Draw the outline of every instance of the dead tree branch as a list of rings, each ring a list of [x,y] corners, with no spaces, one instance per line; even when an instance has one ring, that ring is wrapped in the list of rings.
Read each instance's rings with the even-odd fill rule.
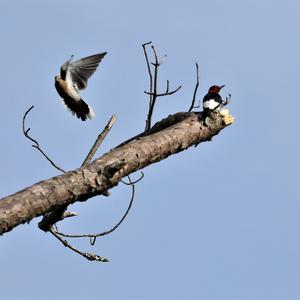
[[[58,207],[71,204],[77,201],[85,201],[94,196],[103,194],[104,192],[118,184],[122,178],[153,163],[157,162],[166,158],[171,155],[182,151],[196,144],[209,140],[221,130],[232,123],[234,118],[229,115],[223,116],[220,112],[215,112],[206,118],[207,124],[204,124],[201,118],[201,113],[190,113],[182,121],[155,133],[146,136],[120,147],[114,149],[102,156],[86,166],[46,180],[39,182],[16,193],[0,199],[0,234],[10,231],[15,227],[30,220],[53,210]],[[173,115],[168,118],[172,119]]]
[[[158,122],[152,127],[152,119],[155,105],[159,97],[172,95],[181,89],[181,85],[174,90],[170,90],[170,83],[167,79],[165,92],[158,92],[158,70],[164,59],[158,59],[155,47],[151,45],[154,58],[154,62],[150,62],[147,51],[147,47],[151,42],[142,45],[146,61],[149,78],[149,91],[144,91],[149,97],[149,108],[147,116],[145,130],[141,133],[124,142],[91,163],[92,159],[103,141],[115,122],[116,116],[112,116],[104,129],[98,136],[93,146],[80,167],[74,171],[66,172],[55,164],[44,152],[37,141],[29,135],[30,128],[26,129],[25,124],[26,118],[33,106],[26,111],[23,117],[23,135],[33,143],[32,147],[36,148],[53,166],[65,174],[42,181],[4,198],[0,199],[0,235],[11,230],[18,225],[29,221],[33,218],[43,215],[43,219],[39,223],[39,228],[50,233],[67,248],[87,259],[92,261],[107,262],[107,258],[99,255],[81,251],[69,243],[65,238],[89,238],[91,245],[95,244],[97,238],[111,233],[119,227],[127,216],[132,206],[135,195],[135,184],[144,177],[143,171],[140,178],[135,181],[131,181],[130,174],[151,164],[164,159],[171,155],[203,142],[210,140],[224,128],[232,123],[234,119],[227,110],[213,112],[203,121],[202,113],[191,113],[195,107],[196,96],[199,84],[199,68],[196,62],[196,83],[190,108],[188,112],[177,113]],[[90,234],[68,234],[60,232],[57,227],[56,223],[64,218],[76,216],[76,212],[66,212],[68,205],[78,201],[85,201],[92,197],[99,195],[108,195],[108,190],[121,182],[131,187],[131,197],[128,207],[120,220],[109,230],[102,232]],[[230,96],[222,103],[226,105],[230,100]],[[128,183],[121,179],[128,176]]]
[[[169,116],[154,124],[150,130],[146,132],[145,131],[134,136],[128,139],[117,146],[116,148],[123,146],[137,139],[157,132],[173,125],[183,120],[189,116],[190,116],[190,112],[178,112],[173,115],[169,115]]]
[[[109,262],[110,261],[106,258],[102,256],[86,252],[83,252],[79,250],[70,244],[64,239],[59,235],[53,227],[52,226],[49,230],[50,233],[57,239],[66,247],[82,256],[87,259],[91,261],[105,262]]]
[[[148,95],[150,96],[149,101],[149,108],[144,132],[148,132],[151,128],[152,118],[154,110],[155,105],[158,97],[168,96],[173,94],[180,90],[181,86],[171,91],[169,91],[169,80],[167,80],[167,87],[165,92],[163,93],[158,93],[157,89],[158,77],[158,73],[161,63],[159,63],[158,57],[154,46],[152,45],[151,44],[151,49],[152,49],[155,61],[154,63],[150,63],[154,66],[154,75],[152,75],[151,67],[149,61],[148,55],[146,49],[146,45],[148,45],[152,43],[150,41],[149,43],[143,44],[143,48],[147,64],[148,71],[150,80],[150,90],[149,92],[145,91],[144,92]],[[154,81],[153,79],[154,76]]]
[[[66,214],[65,210],[67,209],[68,204],[60,206],[59,206],[55,208],[51,211],[45,214],[42,219],[38,224],[39,228],[44,231],[49,231],[52,225],[64,219]],[[98,136],[94,144],[85,159],[81,166],[81,168],[87,166],[90,162],[95,154],[97,150],[114,124],[116,120],[116,118],[114,114],[110,119],[107,124],[103,130]],[[107,191],[102,194],[106,196],[109,195]]]
[[[194,108],[198,108],[200,105],[199,106],[195,106],[195,104],[197,92],[199,85],[199,70],[198,63],[196,63],[196,83],[194,91],[191,105],[188,111],[189,112],[191,112]]]
[[[129,181],[129,183],[128,183],[123,180],[120,181],[123,183],[123,184],[131,186],[139,182],[144,178],[144,174],[142,170],[141,173],[140,179],[139,177],[137,180],[133,181],[129,178],[131,177],[128,177]]]
[[[110,234],[111,233],[117,229],[125,219],[127,216],[132,206],[135,195],[135,185],[131,180],[129,176],[128,175],[129,183],[125,183],[129,185],[130,185],[132,190],[131,199],[127,208],[127,209],[122,217],[116,225],[115,225],[110,229],[106,231],[98,233],[86,234],[67,234],[60,232],[57,231],[56,233],[61,236],[71,238],[80,238],[87,237],[91,239],[91,244],[94,245],[97,237],[99,237]],[[139,181],[142,179],[140,178],[138,181]]]
[[[44,231],[48,231],[60,241],[64,246],[73,251],[90,260],[99,261],[104,262],[109,260],[101,256],[95,254],[83,252],[73,246],[65,240],[59,236],[68,236],[58,231],[55,225],[57,222],[69,217],[77,216],[77,214],[73,212],[68,212],[66,211],[68,204],[59,206],[53,210],[45,214],[41,220],[38,225],[40,229]],[[91,161],[96,152],[108,133],[110,131],[116,120],[116,116],[113,115],[103,130],[98,136],[94,144],[85,159],[80,168],[87,166]],[[55,164],[45,153],[40,147],[39,143],[34,139],[27,134],[31,128],[25,129],[25,123],[28,113],[32,110],[34,106],[31,106],[25,113],[23,117],[23,135],[34,143],[33,147],[40,151],[47,160],[57,169],[65,173],[67,173]],[[106,232],[91,236],[90,237],[94,239],[91,243],[93,246],[98,236],[102,236],[110,233],[114,231],[123,221],[126,217],[132,205],[135,190],[134,183],[132,183],[132,196],[129,207],[124,215],[120,221],[111,229]],[[88,235],[78,236],[71,236],[74,237],[83,237]],[[135,182],[138,182],[143,176],[142,177]],[[129,175],[128,177],[130,182],[131,182]],[[128,184],[125,181],[124,184]]]
[[[163,93],[156,94],[145,91],[143,92],[149,95],[156,96],[156,98],[164,96],[168,96],[173,94],[180,90],[183,87],[181,86],[177,87],[175,90],[169,91],[169,80],[167,80],[167,87],[165,92]]]
[[[58,170],[64,173],[66,173],[66,171],[65,171],[54,163],[53,160],[52,161],[41,148],[39,144],[36,140],[29,136],[29,134],[28,134],[31,128],[26,129],[25,124],[26,118],[28,114],[34,107],[35,106],[31,106],[25,113],[23,117],[22,126],[24,136],[34,143],[32,146],[34,148],[38,150],[50,163],[50,164]]]
[[[114,114],[110,119],[107,124],[103,130],[98,136],[93,146],[88,154],[85,159],[81,166],[82,167],[84,167],[91,162],[91,161],[99,147],[111,129],[114,124],[116,120],[116,116]]]
[[[135,183],[139,182],[144,176],[142,171],[142,176],[134,182],[133,182],[128,174],[129,183],[121,181],[125,184],[131,186],[132,192],[131,199],[128,207],[126,211],[120,220],[115,226],[110,229],[106,231],[94,234],[66,234],[58,231],[57,227],[55,224],[49,228],[50,233],[51,233],[66,247],[76,253],[92,261],[106,262],[110,261],[108,259],[96,254],[88,253],[82,251],[78,249],[71,245],[68,241],[63,239],[62,237],[75,238],[84,238],[88,237],[92,246],[94,245],[98,237],[110,234],[118,228],[127,216],[132,206],[133,201],[135,196]]]
[[[144,54],[146,61],[147,67],[149,78],[149,88],[151,94],[153,90],[153,79],[150,64],[148,56],[146,49],[146,46],[150,45],[153,42],[149,41],[151,42],[145,43],[142,45],[144,53]],[[149,111],[153,101],[153,95],[150,95],[149,100]],[[147,123],[146,121],[146,126],[145,131],[147,127]]]

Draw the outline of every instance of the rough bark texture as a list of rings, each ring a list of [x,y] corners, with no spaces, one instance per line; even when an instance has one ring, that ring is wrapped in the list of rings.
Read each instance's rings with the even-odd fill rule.
[[[226,126],[223,116],[219,113],[214,113],[205,124],[199,118],[199,113],[182,113],[171,116],[166,119],[173,120],[170,124],[174,124],[153,134],[141,137],[123,146],[114,149],[97,159],[87,166],[37,183],[5,198],[0,199],[0,234],[9,231],[18,225],[30,221],[31,219],[44,214],[60,207],[66,205],[79,201],[84,201],[96,195],[100,195],[117,184],[125,176],[129,174],[168,157],[189,147],[210,139]],[[169,123],[164,120],[166,125]]]

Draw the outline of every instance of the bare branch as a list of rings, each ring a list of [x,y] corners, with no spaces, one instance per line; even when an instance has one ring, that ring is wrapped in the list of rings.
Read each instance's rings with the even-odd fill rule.
[[[38,227],[42,230],[46,232],[50,230],[51,226],[59,221],[63,221],[62,220],[67,217],[65,215],[69,213],[64,211],[66,210],[68,205],[62,205],[45,214],[44,215],[41,221],[38,223]],[[113,115],[103,130],[98,136],[93,146],[89,152],[81,166],[82,168],[89,164],[96,152],[102,142],[114,124],[116,120],[116,116],[114,115]],[[102,194],[108,197],[109,193],[108,191],[107,191]]]
[[[116,116],[114,115],[113,114],[107,124],[103,130],[98,136],[93,146],[88,154],[85,159],[81,166],[81,167],[85,167],[88,163],[89,164],[96,152],[99,147],[114,124],[116,120]]]
[[[224,106],[228,105],[231,101],[231,96],[232,96],[229,92],[227,97],[226,95],[225,101],[224,99],[222,105],[223,106]]]
[[[147,118],[146,123],[145,131],[146,131],[150,130],[151,126],[151,122],[155,104],[157,96],[157,83],[158,71],[159,65],[157,56],[156,51],[154,46],[153,45],[151,46],[155,59],[155,63],[151,63],[153,66],[154,64],[154,79],[153,86],[150,90],[150,98],[152,95],[152,100],[149,105],[149,109]]]
[[[152,101],[149,106],[149,110],[146,123],[145,131],[146,131],[150,130],[151,126],[151,122],[155,104],[156,103],[157,93],[157,87],[158,69],[159,67],[158,60],[155,48],[153,45],[151,47],[153,51],[155,59],[155,63],[154,64],[152,63],[154,66],[154,79],[152,91],[153,91],[152,97]],[[151,90],[150,88],[150,92],[151,94]]]
[[[67,218],[71,217],[78,216],[78,213],[69,211],[66,211],[65,213],[64,211],[63,218]]]
[[[37,145],[35,146],[39,146],[39,143],[34,139],[29,136],[28,133],[30,130],[30,128],[26,129],[25,128],[25,121],[28,114],[34,107],[33,104],[25,113],[23,117],[22,125],[23,133],[25,136],[26,137],[30,140],[35,144]]]
[[[40,229],[46,232],[49,231],[50,231],[52,225],[64,219],[65,210],[67,209],[68,205],[69,204],[64,204],[66,205],[63,205],[56,207],[52,210],[51,211],[44,214],[42,219],[38,224],[39,229]]]
[[[190,112],[179,112],[173,115],[170,115],[166,118],[154,124],[149,131],[145,131],[134,136],[126,140],[114,148],[118,148],[127,144],[137,139],[157,132],[173,125],[183,120],[189,116],[190,116]]]
[[[172,95],[182,88],[180,86],[173,91],[169,91],[169,80],[167,80],[167,87],[165,92],[163,93],[158,93],[157,89],[158,77],[158,69],[161,64],[158,59],[156,51],[154,46],[152,44],[151,46],[155,60],[155,62],[151,63],[154,67],[154,80],[149,92],[145,91],[144,91],[147,95],[151,96],[150,97],[149,109],[146,122],[146,126],[144,132],[148,132],[149,131],[151,127],[152,117],[157,98],[160,97]],[[149,66],[149,71],[151,74],[151,70]],[[151,77],[152,79],[152,74]]]
[[[122,183],[126,185],[132,185],[137,183],[143,179],[144,178],[144,174],[142,170],[141,172],[141,174],[140,178],[139,178],[135,181],[133,182],[131,181],[128,183],[123,180],[121,180]]]
[[[162,93],[156,95],[156,97],[168,96],[173,94],[180,90],[182,88],[181,84],[180,86],[175,89],[176,90],[170,91],[169,90],[167,86],[166,92]],[[149,95],[154,95],[152,92],[152,94],[146,91],[143,92]]]
[[[66,173],[66,171],[65,171],[54,163],[46,154],[40,147],[39,143],[36,140],[29,136],[29,134],[28,134],[31,128],[26,129],[25,124],[26,118],[28,114],[34,107],[35,106],[31,106],[25,113],[23,117],[22,128],[23,128],[23,132],[24,136],[30,140],[34,143],[32,146],[33,147],[39,151],[50,163],[50,164],[58,170],[64,173]]]
[[[83,252],[79,250],[70,244],[65,240],[59,236],[59,235],[53,227],[51,227],[49,231],[53,236],[57,239],[66,247],[78,254],[91,261],[105,262],[109,262],[109,260],[108,259],[104,257],[99,255],[86,252]]]
[[[153,90],[153,79],[150,64],[147,52],[146,50],[146,46],[151,44],[152,43],[150,40],[150,42],[143,44],[143,49],[147,65],[148,72],[149,78],[149,88],[151,94]],[[149,95],[149,111],[152,105],[153,99],[153,95]],[[147,117],[145,131],[148,127],[148,119]]]
[[[37,217],[53,210],[58,206],[67,205],[79,201],[85,201],[92,197],[99,195],[117,185],[122,178],[144,168],[149,165],[159,161],[165,159],[169,156],[182,151],[196,144],[210,140],[223,129],[233,123],[234,119],[227,109],[227,116],[223,116],[222,112],[214,112],[206,118],[206,125],[201,117],[201,113],[179,113],[180,116],[185,114],[185,117],[175,124],[157,132],[136,140],[121,147],[118,147],[103,155],[84,168],[71,171],[65,174],[41,181],[11,195],[5,197],[0,200],[0,235],[11,230],[15,227],[29,221],[33,218]],[[174,120],[174,115],[167,117],[163,123],[168,123],[169,119]]]
[[[57,235],[58,234],[64,237],[75,238],[80,238],[87,237],[91,239],[90,242],[93,246],[95,244],[96,238],[102,236],[107,235],[111,233],[117,229],[125,219],[127,216],[132,206],[133,201],[135,196],[135,186],[133,181],[132,183],[130,176],[127,176],[129,181],[129,184],[127,185],[130,185],[132,190],[131,201],[130,199],[129,205],[126,211],[120,220],[115,226],[110,229],[106,231],[94,234],[67,234],[60,232],[57,231]],[[142,178],[139,179],[139,180],[140,181]]]
[[[159,65],[158,60],[157,54],[154,46],[152,44],[151,47],[152,48],[155,59],[155,63],[151,63],[155,66],[156,65]]]
[[[198,108],[198,106],[195,106],[195,104],[197,92],[199,85],[199,69],[197,61],[196,64],[196,83],[193,96],[192,102],[190,107],[188,111],[189,112],[191,112],[194,108]],[[199,105],[200,107],[200,104]]]

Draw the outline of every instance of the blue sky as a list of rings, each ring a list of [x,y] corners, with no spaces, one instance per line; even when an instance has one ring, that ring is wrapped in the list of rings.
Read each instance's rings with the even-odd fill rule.
[[[1,71],[0,76],[2,102],[0,124],[1,153],[0,198],[37,182],[58,174],[24,138],[21,131],[22,115],[32,105],[36,105],[28,121],[32,133],[55,161],[68,171],[77,168],[111,115],[117,114],[117,122],[97,154],[99,156],[144,128],[148,104],[144,91],[149,85],[141,44],[152,40],[159,55],[168,54],[168,60],[161,68],[159,87],[164,88],[165,80],[170,79],[171,87],[184,86],[176,95],[159,100],[154,115],[155,122],[175,112],[187,110],[192,97],[195,81],[195,61],[200,65],[200,86],[198,99],[202,98],[211,84],[226,84],[224,91],[232,94],[231,112],[237,121],[214,139],[145,169],[145,178],[138,184],[135,202],[131,213],[119,230],[90,247],[87,240],[73,242],[80,248],[109,257],[111,262],[107,264],[89,262],[67,250],[49,235],[38,230],[36,219],[28,225],[20,226],[0,238],[1,299],[287,299],[300,299],[300,251],[299,232],[300,224],[299,165],[298,98],[300,54],[299,30],[300,22],[300,1],[240,1],[236,0],[220,1],[26,1],[0,0]],[[94,108],[96,119],[82,123],[63,108],[54,87],[54,78],[62,64],[74,53],[75,59],[103,51],[109,52],[81,95]],[[70,208],[80,213],[79,217],[60,223],[60,229],[72,233],[106,230],[120,218],[130,199],[130,189],[121,185],[111,191],[111,197],[96,197],[85,203],[75,204]]]

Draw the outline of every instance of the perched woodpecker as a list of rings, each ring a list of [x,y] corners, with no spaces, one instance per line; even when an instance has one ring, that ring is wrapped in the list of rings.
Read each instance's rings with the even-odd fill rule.
[[[86,88],[88,80],[96,70],[99,64],[103,58],[107,53],[105,52],[83,58],[73,62],[71,62],[73,56],[61,66],[60,71],[60,76],[55,76],[55,86],[58,93],[61,97],[63,102],[71,112],[83,121],[84,121],[88,118],[90,119],[95,116],[92,107],[87,104],[80,96],[79,91]]]
[[[214,85],[209,88],[208,93],[204,96],[203,101],[203,106],[204,116],[206,116],[213,111],[217,110],[223,106],[224,106],[225,102],[225,101],[222,100],[222,98],[219,93],[220,91],[225,85],[217,86],[218,85]]]

